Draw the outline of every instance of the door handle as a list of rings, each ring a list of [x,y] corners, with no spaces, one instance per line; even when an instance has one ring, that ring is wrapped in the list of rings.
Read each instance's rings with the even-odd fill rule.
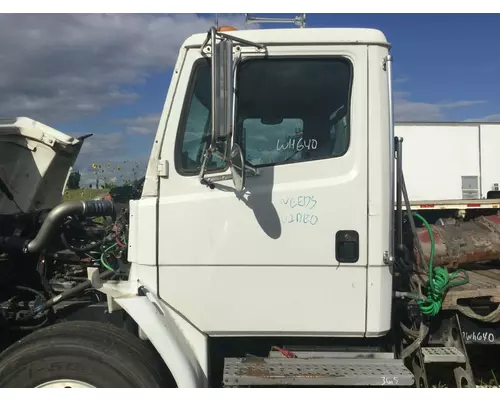
[[[341,230],[336,233],[335,240],[335,255],[337,262],[342,263],[354,263],[358,261],[359,257],[359,235],[357,231],[349,230]]]

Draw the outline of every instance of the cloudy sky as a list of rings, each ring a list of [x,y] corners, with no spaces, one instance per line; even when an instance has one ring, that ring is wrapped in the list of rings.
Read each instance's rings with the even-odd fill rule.
[[[1,87],[0,106],[4,116],[29,116],[72,135],[79,135],[91,132],[95,134],[86,144],[77,165],[84,172],[93,161],[99,162],[131,160],[145,161],[148,155],[180,45],[188,35],[206,31],[213,22],[215,16],[204,14],[160,15],[133,14],[111,15],[97,14],[49,15],[0,15],[0,83]],[[393,46],[396,108],[397,120],[479,120],[500,121],[500,53],[497,49],[500,38],[500,15],[474,15],[308,14],[308,26],[369,27],[382,29]],[[243,27],[244,14],[221,14],[220,23]]]

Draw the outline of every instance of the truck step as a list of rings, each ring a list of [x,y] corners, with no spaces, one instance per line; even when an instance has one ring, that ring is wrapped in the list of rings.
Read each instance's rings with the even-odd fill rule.
[[[303,358],[312,359],[322,359],[326,358],[343,359],[394,359],[394,354],[386,352],[367,352],[337,351],[292,351],[296,358],[305,359]],[[269,358],[278,358],[282,359],[287,358],[282,352],[278,351],[271,351],[269,354]]]
[[[423,347],[422,352],[424,363],[465,363],[466,359],[465,355],[458,349],[454,347]]]
[[[402,360],[394,359],[325,358],[287,358],[275,357],[269,358],[249,357],[247,358],[226,358],[225,363],[223,381],[224,386],[229,387],[272,386],[412,386],[414,382],[413,374],[405,367]]]

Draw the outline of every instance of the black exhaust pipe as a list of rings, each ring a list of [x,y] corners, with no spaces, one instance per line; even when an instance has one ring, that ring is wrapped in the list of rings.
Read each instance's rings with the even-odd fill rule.
[[[46,246],[49,241],[57,232],[65,218],[72,215],[78,216],[95,217],[116,216],[114,204],[111,200],[90,200],[86,201],[75,201],[62,203],[52,209],[46,217],[36,237],[25,245],[24,252],[35,253],[40,252]]]

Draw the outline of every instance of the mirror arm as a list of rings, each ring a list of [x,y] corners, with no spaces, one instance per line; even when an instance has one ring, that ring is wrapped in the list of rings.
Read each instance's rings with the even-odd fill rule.
[[[208,44],[208,42],[209,42],[212,35],[212,31],[211,28],[208,32],[206,37],[200,49],[201,51],[202,54],[204,49]]]
[[[218,32],[214,26],[207,32],[207,36],[200,49],[203,54],[204,49],[212,38],[212,52],[215,42],[215,37],[219,36],[221,39],[224,38],[241,44],[255,47],[260,50],[263,50],[267,47],[263,44],[257,43],[243,39],[224,33]]]
[[[245,170],[247,170],[251,172],[256,176],[260,176],[260,171],[259,169],[252,166],[246,163],[245,164]]]
[[[262,50],[266,48],[266,46],[262,44],[253,42],[239,38],[236,37],[225,33],[216,32],[216,34],[220,36],[222,38],[228,39],[241,44],[255,47],[259,49],[260,50]]]
[[[211,146],[208,149],[206,143],[204,144],[203,159],[202,164],[200,168],[200,172],[198,176],[198,178],[201,184],[207,186],[211,189],[214,189],[215,186],[208,180],[204,177],[206,172],[206,164],[208,160],[211,156],[212,155]]]

